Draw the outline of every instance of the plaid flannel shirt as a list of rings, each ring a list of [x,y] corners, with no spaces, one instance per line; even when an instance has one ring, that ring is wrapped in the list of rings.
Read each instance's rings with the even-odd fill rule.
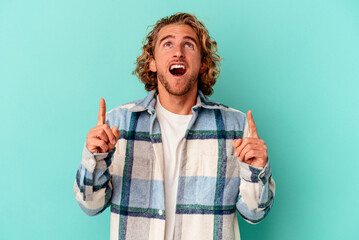
[[[243,137],[247,122],[245,114],[208,99],[199,90],[198,95],[199,103],[192,108],[193,115],[185,134],[186,141],[180,164],[177,195],[174,240],[193,239],[240,239],[236,211],[248,222],[257,223],[265,217],[273,204],[274,190],[274,180],[272,179],[269,162],[264,168],[256,168],[239,161],[234,155],[232,140]],[[111,127],[116,126],[122,132],[114,150],[107,153],[91,153],[85,146],[74,186],[75,196],[82,210],[88,215],[95,216],[111,205],[111,240],[124,239],[132,240],[149,239],[164,239],[165,223],[164,166],[160,127],[155,113],[156,91],[151,91],[145,99],[117,107],[106,114],[106,123]]]

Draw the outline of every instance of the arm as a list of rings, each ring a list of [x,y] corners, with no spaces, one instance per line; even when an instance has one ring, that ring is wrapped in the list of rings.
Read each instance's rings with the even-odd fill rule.
[[[76,179],[74,185],[74,190],[75,196],[82,210],[88,215],[93,216],[98,214],[102,212],[108,205],[110,201],[112,193],[112,189],[111,178],[109,170],[109,166],[111,165],[111,159],[115,150],[115,149],[108,153],[91,153],[85,145],[83,150],[82,159],[79,168],[77,172]]]
[[[243,140],[234,140],[233,145],[236,151],[235,156],[239,157],[240,163],[240,178],[241,178],[238,196],[236,206],[239,213],[247,222],[253,223],[257,223],[264,219],[264,218],[268,213],[272,206],[275,192],[275,183],[272,177],[267,155],[267,148],[265,145],[264,141],[259,138],[255,124],[252,115],[251,111],[248,111],[248,124],[246,124],[244,129]]]
[[[81,163],[77,172],[76,180],[74,184],[74,191],[76,199],[84,212],[90,216],[97,215],[105,209],[110,201],[112,193],[111,174],[110,176],[109,166],[111,165],[113,153],[115,152],[115,144],[119,138],[120,134],[116,127],[110,128],[108,124],[105,123],[106,115],[106,105],[104,99],[100,98],[100,107],[98,115],[98,121],[97,126],[91,129],[87,136],[87,141],[83,150]]]
[[[275,191],[275,183],[271,175],[270,165],[268,161],[264,168],[257,168],[243,162],[240,162],[240,170],[241,180],[239,190],[239,194],[237,200],[236,206],[239,213],[247,222],[252,223],[258,223],[265,218],[271,208],[273,204],[274,197]]]

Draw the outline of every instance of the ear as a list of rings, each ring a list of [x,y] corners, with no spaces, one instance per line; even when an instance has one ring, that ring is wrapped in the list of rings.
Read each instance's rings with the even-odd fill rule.
[[[207,63],[203,58],[199,72],[200,74],[201,72],[201,74],[207,70]]]
[[[155,72],[157,72],[156,63],[155,65],[155,60],[151,55],[149,63],[149,67],[150,71]]]

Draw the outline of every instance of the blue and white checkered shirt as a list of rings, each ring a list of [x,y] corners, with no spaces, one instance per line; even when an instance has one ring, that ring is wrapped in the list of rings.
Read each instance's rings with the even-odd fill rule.
[[[233,139],[243,138],[247,122],[245,114],[208,99],[199,90],[198,95],[199,103],[192,108],[193,115],[185,135],[186,144],[183,149],[179,173],[177,196],[174,240],[195,239],[239,239],[239,231],[235,210],[248,222],[258,223],[267,215],[273,203],[275,183],[271,176],[269,161],[264,168],[256,168],[239,161],[234,155]],[[113,151],[106,153],[91,153],[85,146],[74,186],[75,196],[82,210],[89,215],[96,215],[111,205],[111,240],[164,239],[165,223],[164,170],[163,152],[160,127],[155,113],[156,91],[151,91],[145,99],[120,106],[107,113],[105,122],[111,127],[116,126],[122,134]]]

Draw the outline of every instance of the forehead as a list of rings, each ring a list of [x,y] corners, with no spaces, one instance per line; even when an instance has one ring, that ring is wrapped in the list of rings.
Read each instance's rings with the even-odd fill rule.
[[[162,39],[162,38],[167,36],[170,35],[174,36],[176,38],[182,38],[188,36],[189,36],[195,39],[198,44],[199,41],[196,33],[189,25],[183,24],[171,24],[164,27],[160,30],[157,38],[157,42]]]

